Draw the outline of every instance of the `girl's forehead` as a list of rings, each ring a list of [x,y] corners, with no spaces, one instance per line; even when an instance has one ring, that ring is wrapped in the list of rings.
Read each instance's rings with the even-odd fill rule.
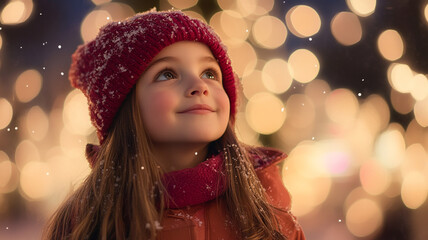
[[[191,41],[181,41],[172,44],[164,48],[153,58],[151,62],[155,61],[160,58],[167,57],[169,56],[179,58],[179,57],[183,58],[187,58],[205,56],[210,56],[214,58],[212,53],[209,47],[203,43]]]

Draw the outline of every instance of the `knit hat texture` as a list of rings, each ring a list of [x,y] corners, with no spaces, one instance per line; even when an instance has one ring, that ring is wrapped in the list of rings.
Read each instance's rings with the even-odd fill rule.
[[[230,104],[230,119],[234,121],[236,110],[236,85],[235,78],[227,52],[219,37],[210,26],[199,20],[191,18],[179,11],[161,11],[152,10],[140,13],[123,21],[107,23],[100,31],[95,39],[79,46],[72,56],[72,62],[69,73],[69,78],[72,86],[81,90],[88,100],[91,122],[95,126],[100,144],[104,141],[116,114],[120,108],[127,95],[134,86],[153,58],[164,48],[176,42],[183,41],[194,41],[203,43],[207,45],[221,68],[223,80],[223,86],[229,98]]]

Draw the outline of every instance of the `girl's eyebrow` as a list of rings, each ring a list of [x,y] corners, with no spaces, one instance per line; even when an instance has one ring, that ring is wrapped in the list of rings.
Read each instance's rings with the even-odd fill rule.
[[[165,56],[167,57],[164,57],[157,59],[149,64],[146,69],[145,71],[149,70],[151,67],[159,63],[160,62],[179,62],[179,59],[175,57],[169,56]],[[210,56],[204,56],[199,59],[199,62],[213,62],[217,64],[217,60],[214,57]]]

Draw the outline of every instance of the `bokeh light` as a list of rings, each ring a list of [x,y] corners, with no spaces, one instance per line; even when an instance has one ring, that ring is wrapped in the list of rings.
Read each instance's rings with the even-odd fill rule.
[[[428,3],[425,7],[424,11],[424,15],[427,22],[428,24]]]
[[[77,88],[68,94],[64,102],[64,106],[63,115],[64,126],[71,132],[82,135],[88,135],[95,130],[91,124],[88,110],[86,97]]]
[[[382,132],[376,141],[375,146],[375,152],[376,158],[384,167],[388,169],[392,169],[397,167],[401,164],[404,159],[405,155],[405,143],[403,135],[399,131],[395,130],[390,130]]]
[[[423,127],[428,127],[428,97],[427,97],[423,100],[415,102],[414,111],[415,118],[419,125],[420,125]]]
[[[190,8],[194,6],[198,3],[198,0],[168,0],[168,1],[174,8],[181,9],[185,9]]]
[[[0,50],[1,50],[3,43],[3,39],[1,35],[0,36]]]
[[[266,92],[267,90],[262,80],[263,79],[262,72],[258,70],[254,70],[251,74],[247,75],[242,78],[242,83],[244,96],[249,100],[251,97],[257,93],[262,92]]]
[[[379,204],[374,201],[370,199],[363,198],[354,202],[349,208],[346,213],[346,224],[350,232],[354,235],[358,237],[366,237],[372,234],[382,226],[383,222],[383,214]]]
[[[277,18],[272,16],[263,16],[258,18],[253,25],[252,32],[255,42],[260,46],[264,48],[270,49],[274,49],[280,47],[285,42],[287,35],[287,30],[283,22]]]
[[[397,91],[392,88],[390,94],[390,100],[394,110],[401,114],[406,114],[410,113],[413,109],[415,103],[414,99],[410,93],[401,93]]]
[[[33,106],[28,112],[26,118],[26,129],[29,136],[33,139],[37,141],[43,140],[45,137],[48,131],[49,127],[49,121],[47,116],[43,109],[38,106]]]
[[[324,106],[324,102],[326,98],[331,90],[331,89],[328,83],[324,80],[318,79],[316,79],[312,81],[305,87],[305,95],[308,96],[317,107],[322,107]]]
[[[2,24],[9,25],[13,25],[22,23],[26,21],[30,16],[32,12],[33,8],[33,1],[31,0],[15,0],[13,1],[9,1],[9,3],[5,6],[1,12],[0,17],[0,21]]]
[[[332,20],[330,25],[331,27],[331,31],[335,39],[342,45],[349,46],[357,43],[361,40],[362,36],[362,29],[361,24],[357,16],[350,12],[340,12],[334,16]]]
[[[0,119],[0,130],[8,126],[13,116],[13,110],[12,106],[7,99],[3,98],[0,98],[0,116],[2,116]]]
[[[1,151],[0,152],[0,194],[3,193],[8,193],[14,191],[18,185],[19,175],[18,171],[15,164],[9,160],[9,158],[5,152]]]
[[[253,72],[255,68],[258,61],[256,52],[251,44],[245,41],[244,42],[233,44],[228,45],[229,48],[228,53],[232,62],[232,66],[235,72],[241,77],[247,76]]]
[[[247,38],[249,34],[248,27],[245,21],[241,15],[237,12],[229,10],[225,10],[227,11],[222,11],[220,17],[220,23],[224,33],[231,39],[229,40],[241,41],[245,41]]]
[[[81,24],[80,33],[81,31],[81,36],[84,42],[86,42],[90,41],[95,38],[98,33],[100,28],[106,24],[111,21],[112,17],[110,13],[108,11],[104,10],[93,10],[85,17]]]
[[[39,93],[42,87],[42,84],[43,80],[41,75],[38,71],[34,69],[30,69],[25,71],[19,75],[16,81],[15,86],[15,92],[17,97],[19,101],[24,102],[28,102],[34,99]]]
[[[236,118],[236,122],[235,127],[238,139],[243,142],[250,145],[259,144],[258,141],[259,134],[252,129],[248,124],[245,117],[245,113],[241,112],[238,112]]]
[[[426,200],[428,193],[428,186],[426,177],[418,171],[413,171],[415,172],[410,172],[405,175],[402,184],[401,193],[401,197],[403,202],[408,208],[412,209],[416,209],[422,205]]]
[[[314,142],[303,141],[291,151],[283,168],[282,173],[284,184],[292,194],[293,198],[293,213],[297,216],[303,216],[312,211],[316,207],[325,201],[330,192],[332,181],[325,168],[320,160],[322,156],[320,148]],[[316,185],[316,188],[310,187]]]
[[[280,99],[270,93],[264,92],[253,95],[246,106],[246,119],[252,129],[257,132],[266,135],[271,134],[277,131],[282,125],[286,117],[283,104]]]
[[[413,87],[411,90],[411,94],[415,100],[421,101],[427,97],[428,97],[428,79],[425,75],[421,74],[416,74],[413,78]]]
[[[356,14],[362,17],[365,17],[370,15],[375,11],[376,5],[376,0],[346,0],[346,2],[351,11],[352,11]]]
[[[282,59],[272,59],[265,63],[262,72],[262,78],[264,86],[270,91],[274,93],[279,94],[284,92],[288,90],[293,80],[290,71],[290,69],[287,62]]]
[[[16,148],[15,155],[15,162],[18,168],[21,172],[23,168],[27,163],[35,161],[40,161],[41,157],[40,156],[40,152],[36,145],[31,141],[29,140],[22,140]]]
[[[409,93],[413,88],[413,73],[409,66],[406,64],[396,63],[392,63],[389,67],[387,77],[388,75],[388,80],[391,86],[396,90],[402,93]]]
[[[386,59],[390,61],[394,61],[402,57],[404,50],[404,45],[403,40],[401,36],[397,31],[392,29],[390,29],[383,31],[379,36],[377,41],[377,45],[380,52],[382,56]]]
[[[256,15],[258,16],[266,14],[272,10],[274,5],[274,0],[236,0],[236,6],[240,13],[245,17],[251,16],[252,15]]]
[[[286,23],[288,28],[295,36],[303,38],[311,36],[317,33],[321,26],[321,20],[318,14],[312,7],[305,5],[299,5],[291,8],[287,13],[285,17]]]
[[[53,177],[49,174],[51,174],[51,170],[48,164],[43,162],[36,161],[30,162],[25,165],[21,171],[20,182],[20,187],[25,196],[31,201],[34,200],[41,200],[48,197],[52,194],[54,189],[53,186]]]
[[[96,5],[101,5],[107,3],[112,1],[110,0],[90,0]]]
[[[310,98],[305,95],[301,94],[294,94],[287,99],[286,106],[286,114],[288,117],[287,121],[295,128],[301,129],[304,128],[309,128],[313,123],[315,119],[315,108],[314,104]]]
[[[117,2],[113,2],[111,3],[105,4],[101,6],[99,10],[102,11],[107,11],[111,17],[105,20],[107,20],[118,21],[123,20],[135,14],[135,11],[128,5],[124,3]],[[101,22],[103,22],[102,20],[101,18]]]
[[[299,82],[303,83],[307,83],[313,80],[318,74],[320,69],[320,65],[317,57],[310,51],[306,49],[298,49],[292,53],[288,59],[288,63],[291,70],[290,72],[294,79]]]
[[[379,195],[385,192],[391,182],[391,177],[388,171],[381,165],[376,161],[367,161],[361,166],[360,171],[360,181],[363,188],[366,192],[372,195]]]
[[[348,126],[352,124],[358,112],[359,108],[358,101],[355,96],[350,90],[341,88],[343,89],[336,89],[331,92],[328,96],[325,102],[325,108],[327,115],[332,121],[343,125]]]

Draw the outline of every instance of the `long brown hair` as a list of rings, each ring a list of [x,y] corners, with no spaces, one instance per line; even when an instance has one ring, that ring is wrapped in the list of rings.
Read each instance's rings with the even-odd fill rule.
[[[161,181],[164,172],[153,159],[152,144],[143,126],[134,88],[121,107],[105,141],[97,154],[97,161],[92,171],[81,186],[73,193],[64,202],[50,218],[44,230],[43,239],[152,239],[156,239],[158,228],[163,216],[166,204],[164,196],[167,192]],[[225,196],[227,205],[227,209],[243,239],[286,239],[283,235],[279,233],[278,223],[273,212],[276,207],[270,205],[267,201],[264,189],[257,177],[248,155],[249,146],[239,143],[230,123],[223,136],[211,144],[219,153],[223,154],[225,167],[228,176]]]

